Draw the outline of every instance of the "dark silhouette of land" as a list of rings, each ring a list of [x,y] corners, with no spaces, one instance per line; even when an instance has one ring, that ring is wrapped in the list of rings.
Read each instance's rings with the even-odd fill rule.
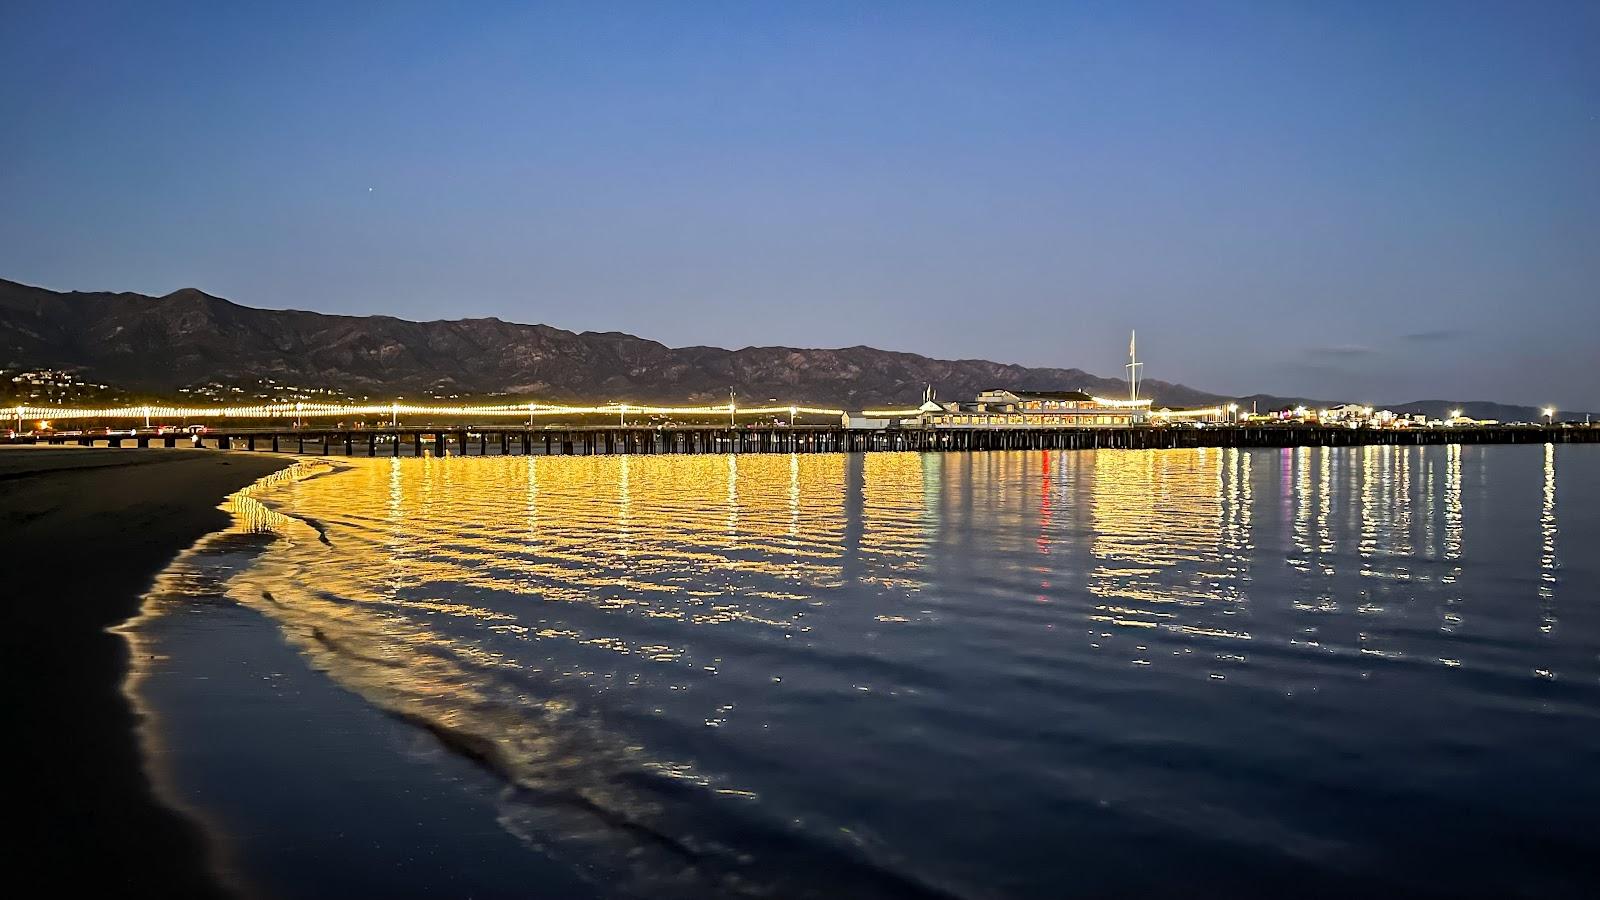
[[[58,292],[0,279],[0,369],[60,368],[148,399],[176,400],[178,388],[216,383],[233,387],[258,387],[261,380],[376,399],[509,396],[549,402],[683,404],[725,403],[731,386],[745,406],[770,399],[856,409],[920,403],[925,385],[933,385],[942,399],[967,399],[986,389],[1080,389],[1104,396],[1125,397],[1127,382],[1072,368],[1033,368],[975,359],[945,360],[863,346],[827,349],[768,346],[733,350],[703,346],[676,348],[621,332],[573,332],[546,325],[524,325],[491,318],[414,322],[386,316],[348,316],[246,307],[191,288],[156,297],[132,293]],[[1243,408],[1328,407],[1342,401],[1262,394],[1230,397],[1152,378],[1141,380],[1141,394],[1161,406],[1197,408],[1236,400]],[[1543,417],[1536,407],[1467,400],[1424,400],[1376,405],[1441,418],[1458,410],[1473,418],[1533,422]],[[1564,411],[1562,417],[1581,420],[1583,412]]]
[[[129,662],[127,642],[107,630],[135,615],[155,575],[184,549],[229,520],[218,504],[231,492],[292,463],[291,459],[251,457],[207,451],[10,448],[0,452],[0,542],[9,583],[0,628],[0,658],[8,691],[3,725],[12,756],[13,808],[19,812],[5,851],[16,896],[110,895],[204,897],[224,892],[211,868],[205,838],[194,824],[161,804],[145,774],[133,711],[122,689]]]
[[[773,346],[730,350],[706,346],[675,348],[620,332],[573,332],[545,325],[523,325],[492,318],[413,322],[385,316],[360,317],[246,307],[188,288],[158,298],[130,293],[62,293],[0,280],[0,367],[72,368],[113,386],[168,395],[177,388],[210,382],[251,385],[258,379],[379,396],[505,392],[555,401],[669,403],[726,402],[732,385],[742,401],[770,398],[843,407],[920,401],[926,383],[952,398],[970,397],[987,387],[1078,388],[1115,396],[1126,395],[1126,383],[1071,368],[1030,368],[981,360],[944,360],[859,346],[831,350]],[[1152,379],[1142,382],[1146,392],[1173,406],[1216,401],[1218,396]]]

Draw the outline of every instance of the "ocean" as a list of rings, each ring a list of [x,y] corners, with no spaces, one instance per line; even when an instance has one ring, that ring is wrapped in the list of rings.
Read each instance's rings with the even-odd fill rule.
[[[1591,895],[1600,849],[1600,447],[1442,446],[1264,450],[1089,451],[923,454],[352,459],[306,463],[231,498],[234,526],[201,542],[163,573],[128,635],[136,663],[127,690],[142,713],[149,766],[164,797],[203,822],[227,877],[270,896],[885,897]]]

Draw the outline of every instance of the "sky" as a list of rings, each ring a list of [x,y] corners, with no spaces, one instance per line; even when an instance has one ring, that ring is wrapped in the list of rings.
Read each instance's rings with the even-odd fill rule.
[[[1129,330],[1137,327],[1146,376],[1229,394],[1258,392],[1371,402],[1467,398],[1600,409],[1600,2],[963,3],[302,3],[0,2],[0,277],[57,289],[165,292],[192,286],[248,305],[424,319],[488,316],[578,330],[622,330],[673,345],[855,345],[1121,374]]]

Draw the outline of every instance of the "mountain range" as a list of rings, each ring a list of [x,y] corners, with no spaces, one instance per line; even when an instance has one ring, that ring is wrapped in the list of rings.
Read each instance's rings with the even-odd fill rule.
[[[849,408],[916,403],[928,384],[943,398],[970,398],[982,389],[1079,389],[1104,396],[1125,396],[1128,384],[1073,368],[1032,368],[981,360],[945,360],[860,346],[832,350],[770,346],[733,350],[703,346],[675,348],[621,332],[577,332],[487,318],[416,322],[385,316],[350,316],[246,307],[192,288],[157,297],[131,293],[59,292],[0,279],[0,366],[10,370],[65,369],[139,396],[172,398],[181,388],[210,383],[249,385],[269,378],[280,384],[331,389],[350,396],[397,397],[506,395],[551,402],[722,403],[732,387],[741,401],[777,400]],[[1456,407],[1481,418],[1534,419],[1537,409],[1470,402],[1426,401],[1391,407],[1441,414]],[[1150,378],[1141,382],[1142,394],[1172,407],[1208,405],[1231,398]],[[1263,410],[1293,404],[1301,399],[1259,395],[1238,399]]]

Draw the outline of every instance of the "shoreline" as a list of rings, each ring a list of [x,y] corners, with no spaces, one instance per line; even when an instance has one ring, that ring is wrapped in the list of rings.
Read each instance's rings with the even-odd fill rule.
[[[226,496],[297,461],[291,456],[252,456],[208,450],[20,449],[0,451],[0,545],[13,588],[8,593],[0,654],[7,683],[17,686],[6,709],[6,730],[16,737],[21,808],[33,814],[10,849],[21,869],[22,884],[56,892],[69,888],[106,891],[146,888],[177,896],[226,897],[200,826],[162,800],[146,769],[138,715],[123,690],[130,667],[130,645],[112,629],[139,615],[143,597],[166,566],[208,533],[227,527],[230,515],[218,506]]]

